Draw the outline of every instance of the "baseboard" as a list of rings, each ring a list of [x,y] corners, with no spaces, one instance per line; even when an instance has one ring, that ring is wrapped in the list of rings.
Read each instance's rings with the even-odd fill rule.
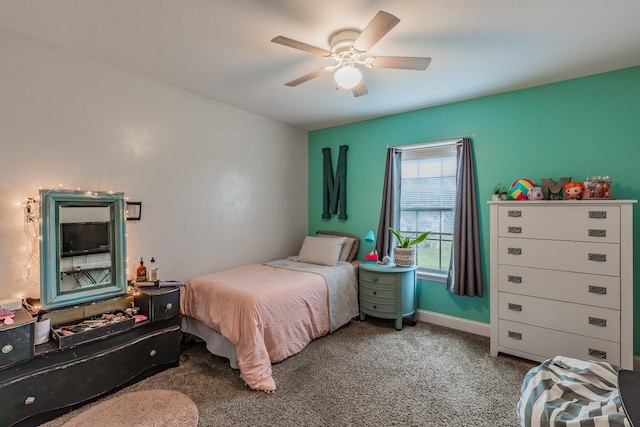
[[[489,324],[481,322],[469,320],[457,317],[420,309],[418,311],[418,320],[442,326],[475,334],[489,337],[491,329]]]

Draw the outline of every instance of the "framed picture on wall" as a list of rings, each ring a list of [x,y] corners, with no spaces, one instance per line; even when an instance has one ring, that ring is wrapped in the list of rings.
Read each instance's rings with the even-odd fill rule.
[[[126,202],[126,216],[127,220],[140,220],[141,218],[141,202]]]

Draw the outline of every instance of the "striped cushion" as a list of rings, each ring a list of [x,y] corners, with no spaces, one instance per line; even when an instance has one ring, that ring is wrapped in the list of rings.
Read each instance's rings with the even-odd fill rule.
[[[610,364],[602,362],[591,362],[558,356],[544,362],[527,373],[523,382],[520,399],[517,405],[517,413],[520,426],[525,427],[553,426],[558,427],[584,427],[588,426],[631,427],[623,411],[617,387],[617,372]]]

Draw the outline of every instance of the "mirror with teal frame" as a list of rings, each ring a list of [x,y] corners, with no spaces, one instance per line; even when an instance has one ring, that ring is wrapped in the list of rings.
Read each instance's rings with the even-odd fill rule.
[[[40,228],[40,304],[45,309],[50,309],[85,303],[127,294],[125,227],[126,223],[124,194],[109,192],[90,192],[59,190],[40,190],[41,223]]]

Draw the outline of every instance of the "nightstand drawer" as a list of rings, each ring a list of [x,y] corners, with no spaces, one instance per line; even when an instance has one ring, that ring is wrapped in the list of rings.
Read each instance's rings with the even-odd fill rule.
[[[361,288],[360,292],[361,296],[373,297],[375,298],[382,299],[386,298],[394,302],[397,292],[395,287],[378,287],[367,285],[361,282]]]
[[[362,282],[366,282],[374,285],[378,284],[395,285],[396,283],[396,274],[382,273],[372,272],[365,270],[360,269],[360,279]]]
[[[370,300],[365,297],[361,297],[360,302],[361,309],[370,312],[374,312],[382,314],[382,313],[395,314],[397,310],[394,300],[388,301],[380,299],[376,300]]]

